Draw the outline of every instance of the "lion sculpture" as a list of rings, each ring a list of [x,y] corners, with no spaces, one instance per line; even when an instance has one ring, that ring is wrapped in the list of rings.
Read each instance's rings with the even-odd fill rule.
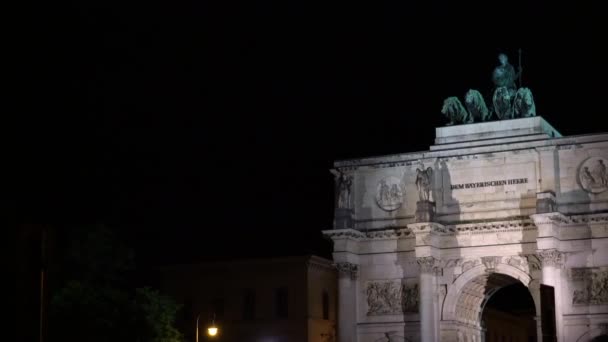
[[[498,87],[494,93],[493,100],[494,110],[496,114],[499,119],[513,119],[513,113],[511,101],[512,99],[511,94],[508,89],[509,88],[503,87]]]
[[[441,111],[450,121],[447,125],[459,124],[464,124],[473,122],[472,118],[469,112],[465,108],[457,97],[449,97],[444,100],[443,106]]]
[[[513,115],[516,117],[529,117],[536,116],[535,104],[532,96],[531,89],[523,87],[518,89],[518,90],[514,97],[513,104]]]
[[[480,92],[471,88],[465,95],[465,105],[473,120],[477,122],[483,121],[487,121],[489,119],[490,113]]]

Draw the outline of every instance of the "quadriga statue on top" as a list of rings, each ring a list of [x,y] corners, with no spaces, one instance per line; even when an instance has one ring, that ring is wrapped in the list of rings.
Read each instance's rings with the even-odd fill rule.
[[[514,68],[508,61],[507,55],[501,53],[498,58],[500,63],[494,70],[492,76],[492,80],[495,85],[492,98],[492,110],[488,109],[482,95],[478,90],[470,89],[465,95],[464,107],[456,96],[445,98],[441,112],[448,118],[449,122],[447,125],[460,124],[464,124],[487,121],[494,118],[500,120],[536,116],[535,106],[531,90],[525,87],[516,88],[516,79],[519,77],[521,85],[521,65],[516,73]]]

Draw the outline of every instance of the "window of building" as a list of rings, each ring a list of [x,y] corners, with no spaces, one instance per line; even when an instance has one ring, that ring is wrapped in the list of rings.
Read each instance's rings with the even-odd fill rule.
[[[275,306],[276,316],[279,318],[287,318],[288,316],[288,292],[287,287],[282,287],[275,290]]]
[[[255,319],[255,303],[256,305],[255,291],[251,289],[248,289],[244,291],[243,302],[243,320],[251,320]]]
[[[322,298],[322,302],[323,318],[324,320],[328,320],[329,318],[329,296],[327,292],[328,291],[323,291]]]

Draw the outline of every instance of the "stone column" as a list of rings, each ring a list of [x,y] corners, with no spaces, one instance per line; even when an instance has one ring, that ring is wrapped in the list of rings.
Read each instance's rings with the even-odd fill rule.
[[[438,341],[436,315],[435,309],[436,305],[436,274],[438,267],[438,260],[431,256],[417,258],[417,262],[420,267],[420,307],[421,342],[433,342]]]
[[[542,263],[542,284],[548,285],[554,287],[556,326],[556,332],[558,341],[563,342],[567,342],[565,339],[563,325],[563,304],[562,287],[561,274],[562,268],[565,262],[565,253],[561,252],[556,249],[537,250],[537,254]]]
[[[356,342],[357,340],[356,328],[357,316],[357,287],[358,265],[348,262],[336,263],[339,276],[338,285],[338,342]]]
[[[565,254],[559,251],[560,243],[560,232],[563,227],[569,220],[566,216],[558,212],[551,212],[531,215],[538,230],[537,243],[537,255],[541,262],[542,267],[541,271],[542,273],[540,283],[554,287],[555,302],[556,332],[558,341],[565,342],[564,329],[563,325],[564,299],[562,292],[561,270],[565,261]],[[539,196],[540,200],[544,199],[552,201],[551,194]]]

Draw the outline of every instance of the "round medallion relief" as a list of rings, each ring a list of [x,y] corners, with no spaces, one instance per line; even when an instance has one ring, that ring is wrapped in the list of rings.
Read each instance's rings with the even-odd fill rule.
[[[578,171],[578,181],[580,186],[585,190],[591,193],[600,193],[608,190],[608,175],[607,168],[608,162],[605,158],[597,157],[591,157],[582,162]]]
[[[375,197],[377,205],[383,210],[388,211],[393,211],[401,207],[405,193],[405,187],[403,183],[399,179],[395,177],[391,176],[384,178],[378,183],[377,188],[376,197]]]

